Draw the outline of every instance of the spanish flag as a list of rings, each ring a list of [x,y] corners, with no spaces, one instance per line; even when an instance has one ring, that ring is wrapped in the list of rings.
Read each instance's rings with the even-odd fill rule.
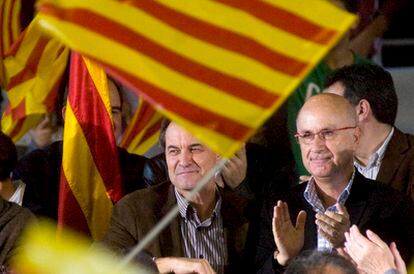
[[[108,71],[144,97],[165,115],[185,127],[197,137],[223,156],[231,156],[247,138],[266,120],[354,22],[355,17],[324,0],[301,1],[271,0],[254,1],[250,0],[219,0],[215,1],[199,0],[120,1],[110,0],[43,0],[39,6],[39,23],[70,47],[97,61]]]
[[[72,53],[70,65],[69,90],[65,114],[65,120],[63,140],[63,153],[59,195],[58,222],[58,227],[68,226],[91,235],[94,240],[100,239],[106,232],[109,226],[113,203],[119,200],[122,196],[121,177],[117,151],[112,122],[111,109],[107,79],[105,73],[100,67],[76,53]]]

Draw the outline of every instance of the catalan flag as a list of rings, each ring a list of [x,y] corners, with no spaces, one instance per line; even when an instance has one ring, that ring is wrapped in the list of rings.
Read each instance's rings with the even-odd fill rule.
[[[143,155],[152,147],[157,143],[159,137],[161,122],[163,116],[158,112],[147,102],[141,98],[139,98],[139,103],[129,124],[123,135],[122,140],[120,146],[126,149],[130,153],[141,155]]]
[[[105,72],[97,65],[76,53],[72,53],[71,57],[69,81],[69,90],[65,114],[65,120],[63,140],[63,148],[62,167],[59,192],[58,227],[66,225],[91,235],[93,239],[98,240],[105,234],[109,226],[113,203],[119,200],[122,195],[121,177],[117,151],[112,122],[108,85]]]
[[[17,39],[21,32],[20,14],[21,8],[21,0],[0,0],[0,87],[5,87],[6,81],[4,72],[3,59],[6,55],[7,51],[11,48],[13,43]]]
[[[197,137],[223,156],[229,156],[266,120],[353,23],[355,17],[322,0],[303,1],[269,0],[256,1],[248,0],[218,0],[214,1],[200,0],[184,1],[178,0],[140,1],[90,0],[43,0],[39,6],[39,21],[42,26],[69,46],[98,62],[121,81],[138,92],[164,114],[185,127]]]
[[[30,129],[43,119],[44,114],[52,111],[62,75],[66,67],[69,49],[57,40],[46,36],[40,29],[38,25],[34,20],[19,37],[8,52],[4,61],[7,83],[6,89],[9,102],[1,121],[1,129],[15,141],[19,139]]]

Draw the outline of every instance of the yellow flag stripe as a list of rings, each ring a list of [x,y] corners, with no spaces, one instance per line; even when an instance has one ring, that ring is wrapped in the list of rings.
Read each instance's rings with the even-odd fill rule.
[[[291,12],[300,16],[313,23],[322,27],[335,30],[339,32],[345,31],[355,20],[355,16],[351,16],[345,11],[340,9],[328,1],[310,0],[306,1],[298,0],[283,1],[267,0],[261,0],[267,3],[279,7],[281,7]],[[319,11],[317,15],[315,15],[315,11]]]
[[[106,74],[103,69],[99,66],[91,62],[88,58],[82,57],[83,61],[84,61],[90,76],[95,85],[96,88],[108,114],[111,120],[112,120],[112,112],[109,94],[107,78]]]

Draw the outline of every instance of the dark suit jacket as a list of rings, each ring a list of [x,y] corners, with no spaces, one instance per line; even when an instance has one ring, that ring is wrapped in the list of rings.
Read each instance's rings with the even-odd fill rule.
[[[0,196],[0,267],[3,265],[8,266],[10,259],[17,253],[18,241],[22,232],[24,228],[28,222],[34,220],[34,216],[28,209],[20,207],[20,206],[14,203],[3,200]]]
[[[405,134],[396,128],[395,127],[394,133],[388,145],[376,180],[384,183],[410,196],[413,201],[414,199],[414,136],[409,134]]]
[[[169,181],[146,189],[136,191],[128,195],[122,199],[115,205],[111,222],[111,226],[107,234],[101,242],[114,251],[119,254],[124,254],[145,237],[150,230],[177,204],[173,186]],[[224,190],[220,192],[222,196],[222,213],[225,235],[227,241],[229,260],[229,268],[225,273],[242,273],[244,262],[240,261],[244,254],[244,245],[248,227],[248,224],[244,216],[244,211],[245,199],[232,192]],[[146,252],[155,257],[164,257],[168,256],[183,257],[184,253],[182,245],[179,217],[177,217],[146,247]]]
[[[346,201],[345,206],[350,216],[350,223],[358,226],[362,232],[369,228],[376,233],[385,241],[389,243],[395,241],[406,263],[414,256],[414,205],[412,201],[397,191],[383,184],[363,177],[360,173],[356,172],[350,195]],[[306,210],[307,216],[305,227],[305,240],[303,250],[315,249],[317,246],[317,230],[315,222],[315,213],[312,208],[303,197],[303,193],[306,187],[307,183],[303,183],[293,188],[291,191],[268,200],[266,202],[262,212],[262,221],[260,227],[260,237],[257,246],[255,263],[258,273],[272,273],[277,272],[278,266],[273,258],[273,254],[276,248],[273,238],[272,229],[273,208],[278,200],[282,200],[288,203],[290,215],[293,225],[296,221],[296,217],[300,210]]]

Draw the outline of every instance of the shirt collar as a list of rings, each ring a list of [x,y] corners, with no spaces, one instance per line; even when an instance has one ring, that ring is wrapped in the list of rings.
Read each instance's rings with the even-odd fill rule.
[[[314,211],[319,212],[325,212],[325,210],[331,210],[335,211],[336,210],[334,206],[332,208],[332,206],[326,209],[323,206],[317,194],[314,177],[312,176],[310,180],[308,182],[303,195],[306,201],[313,207]],[[339,196],[337,200],[337,203],[344,205],[346,201],[350,194],[351,189],[355,175],[355,169],[354,167],[352,175],[347,185]]]
[[[177,201],[178,206],[180,215],[185,219],[187,219],[188,214],[191,209],[195,211],[196,210],[192,208],[187,200],[179,193],[175,187],[174,186],[174,190]],[[215,207],[213,211],[212,216],[219,217],[221,211],[222,199],[220,194],[217,190],[218,198]]]
[[[387,147],[393,135],[394,131],[394,127],[393,126],[390,132],[380,147],[370,156],[369,161],[365,168],[371,168],[375,166],[379,166],[383,158]],[[356,165],[357,165],[362,167],[357,160],[355,161]]]

